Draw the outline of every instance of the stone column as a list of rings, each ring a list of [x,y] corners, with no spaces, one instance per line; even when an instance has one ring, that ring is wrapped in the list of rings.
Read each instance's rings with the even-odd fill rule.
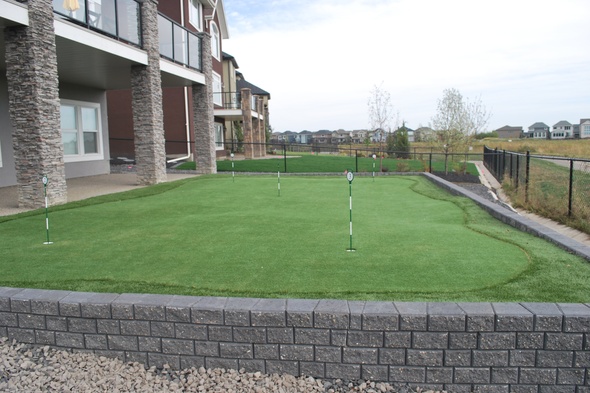
[[[201,39],[202,71],[205,76],[205,85],[196,84],[192,86],[194,129],[195,136],[194,155],[198,173],[212,174],[217,172],[216,163],[215,135],[214,126],[214,110],[212,84],[212,66],[211,39],[210,35],[206,33],[201,33]]]
[[[265,128],[266,120],[264,117],[264,100],[262,96],[258,96],[258,109],[257,111],[259,115],[259,127],[260,143],[260,148],[259,153],[260,157],[266,157],[266,137]]]
[[[245,158],[250,159],[254,157],[254,147],[252,143],[254,142],[253,133],[252,109],[251,106],[251,89],[245,88],[241,90],[241,97],[242,119],[243,123],[244,145],[244,152]]]
[[[28,5],[29,17],[29,26],[7,27],[4,36],[6,48],[5,53],[9,103],[9,112],[13,128],[12,134],[18,190],[18,202],[21,207],[34,208],[44,206],[44,187],[42,181],[43,174],[48,177],[47,191],[49,203],[53,205],[67,202],[67,188],[65,178],[64,155],[60,121],[60,107],[53,9],[52,0],[29,0],[23,2]]]
[[[143,48],[148,53],[148,66],[142,65],[133,66],[131,70],[132,98],[132,106],[134,130],[135,156],[137,167],[137,180],[139,184],[147,185],[159,183],[166,180],[166,167],[165,142],[163,120],[162,96],[157,9],[157,0],[140,0],[141,6],[142,32]]]
[[[253,119],[252,117],[252,128],[253,150],[253,157],[256,158],[260,157],[260,151],[259,130],[260,125],[259,127],[260,122],[258,117],[254,117]]]

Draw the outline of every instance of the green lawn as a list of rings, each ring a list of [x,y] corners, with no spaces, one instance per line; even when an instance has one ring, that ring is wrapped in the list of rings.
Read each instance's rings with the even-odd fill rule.
[[[420,176],[380,177],[374,181],[369,177],[357,177],[353,183],[353,246],[358,251],[349,253],[349,187],[345,177],[281,177],[281,193],[278,197],[276,176],[244,176],[216,175],[170,183],[57,207],[50,210],[51,245],[45,245],[44,215],[39,212],[3,218],[0,222],[0,286],[65,289],[78,291],[133,292],[229,296],[458,301],[523,301],[590,302],[590,264],[545,242],[500,223],[465,198],[453,197]]]
[[[427,154],[422,155],[425,160],[399,159],[386,158],[373,160],[369,157],[358,157],[353,156],[324,154],[314,155],[307,153],[290,153],[286,161],[282,155],[270,156],[266,159],[238,160],[234,161],[234,172],[261,172],[316,173],[320,172],[327,173],[339,173],[346,169],[350,169],[356,172],[364,172],[371,173],[375,163],[375,171],[380,173],[381,167],[387,172],[422,172],[428,169],[430,164]],[[217,164],[217,170],[221,172],[232,172],[232,164],[231,160],[219,160]],[[444,161],[432,160],[433,171],[444,171]],[[177,169],[195,170],[195,162],[187,162],[180,165]],[[474,164],[468,163],[467,172],[477,176],[478,172]],[[455,169],[459,170],[459,164],[455,163]],[[450,161],[448,165],[452,168]],[[435,156],[435,159],[441,157]]]

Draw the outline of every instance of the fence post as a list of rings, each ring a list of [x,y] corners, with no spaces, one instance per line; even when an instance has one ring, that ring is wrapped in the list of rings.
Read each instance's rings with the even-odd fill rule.
[[[355,172],[358,173],[358,152],[355,148]]]
[[[573,182],[574,164],[574,160],[570,158],[570,163],[569,184],[569,191],[568,212],[568,217],[571,217],[572,215],[573,192]]]
[[[519,184],[519,175],[520,159],[519,155],[515,155],[516,157],[516,168],[515,185],[515,189],[518,190]]]
[[[287,155],[286,144],[283,144],[283,148],[284,162],[284,173],[287,173]]]
[[[429,153],[429,173],[432,173],[432,153],[433,152]]]
[[[528,203],[528,193],[529,185],[530,165],[530,151],[526,151],[526,161],[525,180],[525,203]]]

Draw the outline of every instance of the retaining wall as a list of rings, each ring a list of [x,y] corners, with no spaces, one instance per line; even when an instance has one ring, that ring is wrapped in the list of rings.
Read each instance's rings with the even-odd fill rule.
[[[152,366],[227,368],[328,378],[359,379],[400,382],[432,389],[446,389],[452,392],[590,392],[588,369],[590,362],[590,307],[584,304],[367,302],[361,301],[233,298],[91,293],[10,288],[0,288],[0,335],[26,343],[89,351],[127,361],[136,361]]]

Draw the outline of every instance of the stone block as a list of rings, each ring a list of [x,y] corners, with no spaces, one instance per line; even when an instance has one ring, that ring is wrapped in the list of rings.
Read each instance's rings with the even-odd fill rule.
[[[191,326],[195,326],[197,325],[179,324],[184,326],[178,327],[173,322],[169,322],[153,321],[154,322],[149,322],[151,335],[153,336],[162,337],[173,338],[178,335],[180,330],[180,335],[189,334],[184,328],[185,325]],[[202,331],[202,337],[206,337],[207,332],[205,326],[199,326]],[[179,338],[191,338],[189,337],[176,337]]]
[[[426,367],[418,367],[396,366],[389,366],[389,381],[403,383],[426,383]]]
[[[138,347],[139,351],[145,352],[149,352],[162,353],[162,339],[158,337],[147,337],[140,336],[138,339]]]
[[[465,312],[455,303],[439,302],[441,303],[428,303],[427,312],[428,310],[428,331],[441,332],[458,331],[456,332],[466,331],[466,319]]]
[[[108,350],[107,338],[106,335],[92,334],[86,334],[85,336],[84,334],[85,342],[85,348],[88,349]]]
[[[507,332],[505,333],[481,333],[479,336],[479,349],[516,349],[516,333],[512,332]]]
[[[135,304],[134,307],[135,319],[149,321],[166,321],[166,314],[165,305]]]
[[[537,361],[536,366],[544,368],[559,367],[572,367],[574,363],[574,351],[554,351],[538,350],[537,353]]]
[[[120,321],[120,326],[121,334],[125,335],[151,336],[150,329],[150,321],[125,320]]]
[[[349,329],[349,319],[350,315],[347,301],[341,300],[330,300],[320,300],[314,311],[314,327],[318,328],[341,329]]]
[[[472,350],[445,350],[444,353],[444,358],[443,365],[449,367],[449,366],[456,367],[463,367],[470,366],[472,361]]]
[[[19,288],[1,287],[0,288],[0,311],[8,312],[11,311],[10,302],[11,297],[21,292],[23,289]]]
[[[130,320],[134,319],[134,315],[133,304],[117,303],[111,303],[111,310],[112,318],[116,319],[125,320]]]
[[[372,331],[395,331],[399,330],[399,313],[392,302],[374,302],[370,301],[365,303],[362,313],[362,329]]]
[[[35,342],[36,344],[47,345],[55,345],[55,332],[51,331],[40,330],[36,330],[35,333]]]
[[[408,366],[443,366],[443,350],[420,350],[408,349],[406,355],[406,361]]]
[[[456,350],[465,349],[476,349],[478,345],[478,333],[449,333],[449,349],[458,349]]]
[[[295,343],[294,342],[294,332],[292,327],[280,328],[274,328],[270,327],[266,329],[267,331],[267,343],[291,344]]]
[[[195,354],[198,355],[208,357],[206,356],[216,357],[220,357],[219,344],[220,343],[208,341],[195,341],[194,344],[195,350]]]
[[[490,368],[484,367],[480,368],[474,367],[468,367],[464,368],[455,368],[455,383],[461,384],[474,383],[481,384],[490,383],[491,377]]]
[[[316,378],[325,378],[325,364],[316,362],[300,362],[300,376],[310,376]]]
[[[363,364],[361,367],[361,378],[365,380],[380,381],[387,381],[389,377],[389,366],[371,365]]]
[[[233,341],[232,327],[228,326],[208,326],[208,339],[211,341],[218,341],[229,342]]]
[[[390,365],[401,366],[405,365],[405,349],[380,348],[379,351],[379,364]]]
[[[584,385],[585,380],[585,376],[586,370],[581,368],[558,368],[557,385]]]
[[[326,369],[326,378],[336,378],[352,380],[361,378],[361,365],[355,365],[327,363],[325,367]]]
[[[438,383],[436,384],[453,383],[453,368],[447,367],[426,367],[426,383]]]
[[[412,332],[384,332],[384,346],[392,348],[411,348],[412,342]]]
[[[590,352],[584,351],[575,351],[575,360],[574,367],[582,367],[586,368],[590,367]]]
[[[514,367],[491,367],[491,383],[496,384],[518,384],[518,368]]]
[[[544,340],[545,334],[543,333],[523,333],[519,332],[517,335],[517,349],[539,349],[543,348],[544,344]]]
[[[272,360],[279,359],[279,344],[254,344],[254,357],[258,359],[263,359]]]
[[[268,360],[266,363],[266,373],[269,374],[277,373],[278,374],[288,374],[296,376],[299,375],[299,365],[297,361]]]
[[[472,354],[473,358],[473,363],[471,364],[475,367],[507,367],[509,364],[509,350],[474,350]]]
[[[362,315],[364,307],[367,302],[365,301],[348,301],[348,303],[350,314],[350,329],[355,330],[362,330]]]
[[[173,307],[168,305],[165,309],[166,316],[166,320],[170,322],[182,322],[187,323],[191,322],[190,307]],[[182,358],[181,361],[182,363]]]
[[[322,346],[315,346],[315,361],[317,362],[340,363],[342,363],[342,350],[340,347]]]
[[[83,333],[97,333],[96,319],[72,318],[68,318],[68,331],[72,332]]]
[[[581,333],[590,333],[590,308],[586,305],[580,304],[558,303],[558,306],[564,315],[564,332]]]
[[[85,348],[85,344],[84,335],[80,333],[56,332],[55,335],[56,345],[60,347],[71,348]]]
[[[554,333],[547,333],[545,337],[545,349],[552,350],[583,350],[583,334]]]
[[[449,333],[420,332],[414,332],[413,335],[413,349],[445,349],[449,348]]]
[[[224,325],[224,320],[223,309],[229,298],[221,297],[206,297],[198,301],[191,308],[191,319],[193,323],[211,325],[209,324],[220,325]]]
[[[180,355],[172,355],[157,353],[148,353],[148,367],[156,367],[161,369],[166,365],[175,370],[180,369]]]
[[[379,332],[373,331],[348,331],[348,345],[352,347],[384,347],[384,333],[380,331]]]
[[[286,317],[287,301],[284,299],[260,299],[252,308],[251,312],[252,326],[281,327],[287,326]]]
[[[267,329],[260,327],[233,327],[233,341],[240,343],[267,343]],[[272,343],[273,341],[268,340]]]
[[[166,338],[162,340],[162,352],[166,354],[191,355],[195,355],[194,344],[192,340],[188,340],[172,339]]]
[[[330,330],[326,329],[315,329],[295,328],[295,343],[298,344],[328,345],[330,345]]]
[[[176,338],[181,339],[203,340],[207,340],[207,330],[206,326],[192,324],[180,323],[176,323],[174,326],[175,334]],[[167,337],[169,333],[169,329],[164,329],[162,328],[168,326],[167,322],[164,326],[163,324],[159,324],[154,327],[155,323],[152,323],[152,335],[155,335],[163,337]],[[167,335],[160,334],[158,333],[164,333]],[[157,327],[159,329],[154,329]]]
[[[557,369],[549,368],[551,369],[543,368],[526,368],[524,367],[520,369],[519,384],[529,384],[534,385],[538,384],[549,385],[555,385],[557,380]]]
[[[287,326],[302,327],[313,327],[313,312],[319,303],[319,300],[297,299],[287,299]]]
[[[31,313],[31,307],[30,300],[28,299],[24,299],[12,298],[10,301],[10,311],[14,313]]]
[[[331,330],[330,335],[330,344],[334,346],[346,346],[347,344],[347,339],[348,331],[346,330]]]
[[[527,331],[533,331],[533,314],[520,304],[514,303],[491,303],[496,313],[496,331],[510,331],[508,332],[516,331],[520,332]]]
[[[427,331],[427,310],[428,304],[421,302],[393,302],[400,315],[400,330],[405,331]]]
[[[279,352],[280,354],[279,359],[282,360],[314,361],[314,347],[311,345],[290,345],[284,344],[280,346]]]
[[[119,321],[117,320],[97,320],[97,332],[99,333],[114,334],[120,334],[120,328]]]
[[[250,373],[259,372],[265,373],[265,361],[263,360],[247,359],[238,359],[238,366],[240,370],[244,369],[243,370]]]
[[[60,303],[59,306],[59,315],[63,316],[76,317],[81,317],[81,311],[80,304],[78,303]]]
[[[512,350],[508,352],[510,357],[509,364],[510,366],[521,367],[534,367],[536,363],[536,350]]]
[[[35,333],[34,329],[24,329],[13,327],[7,327],[7,335],[9,340],[15,340],[22,343],[26,343],[35,344]]]
[[[47,330],[62,331],[67,331],[67,321],[66,317],[49,316],[45,317],[46,325]]]
[[[21,328],[41,329],[45,329],[46,326],[45,321],[45,316],[41,315],[25,314],[18,314],[18,326]]]
[[[255,304],[259,301],[259,299],[249,298],[228,298],[225,306],[224,313],[224,324],[232,326],[250,326],[250,311]]]
[[[9,327],[18,327],[18,319],[17,314],[9,312],[0,312],[0,326]]]
[[[198,369],[202,367],[205,367],[205,357],[199,356],[194,356],[180,355],[180,365],[181,369],[185,369],[194,368]]]
[[[108,335],[109,350],[138,351],[138,340],[137,336],[115,335]]]
[[[553,303],[522,303],[522,306],[534,314],[534,331],[542,331],[561,332],[563,324],[563,314],[557,305]]]
[[[378,356],[379,350],[375,348],[352,348],[346,347],[343,348],[342,357],[343,363],[366,364],[378,364]]]
[[[219,346],[220,352],[220,356],[226,358],[247,359],[251,359],[254,357],[253,348],[253,344],[233,343],[220,343]]]

